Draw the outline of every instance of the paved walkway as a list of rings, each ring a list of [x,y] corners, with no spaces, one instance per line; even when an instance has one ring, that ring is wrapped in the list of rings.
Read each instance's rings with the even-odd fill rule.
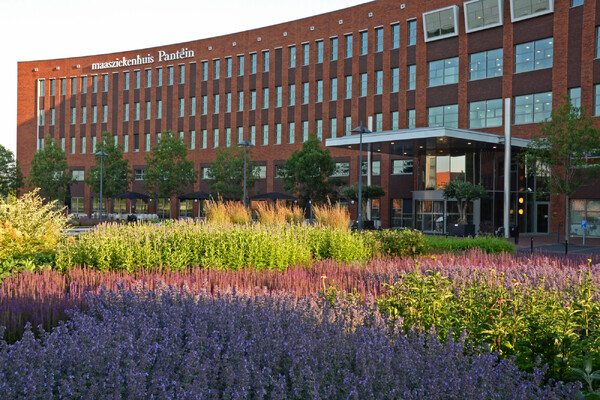
[[[518,253],[525,254],[530,252],[533,244],[533,251],[550,255],[577,257],[593,256],[600,257],[600,238],[595,237],[593,238],[586,237],[584,245],[582,237],[573,237],[569,238],[568,248],[566,253],[565,238],[562,234],[558,240],[557,235],[529,235],[525,234],[520,236],[517,248]],[[514,243],[514,238],[508,239]]]

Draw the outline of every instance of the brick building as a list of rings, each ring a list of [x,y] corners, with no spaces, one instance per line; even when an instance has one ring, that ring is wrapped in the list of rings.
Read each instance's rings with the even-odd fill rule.
[[[202,178],[214,160],[218,148],[235,145],[244,139],[254,143],[253,158],[261,167],[261,179],[250,194],[284,190],[276,171],[313,131],[329,147],[339,167],[336,174],[353,183],[358,179],[360,136],[349,132],[363,122],[373,133],[363,134],[363,181],[383,186],[387,195],[372,202],[369,212],[383,226],[413,226],[427,232],[443,232],[457,216],[456,203],[442,199],[440,187],[460,174],[487,187],[490,196],[474,203],[469,216],[480,229],[518,223],[522,232],[543,233],[555,232],[564,219],[564,199],[551,197],[537,190],[536,178],[528,175],[515,156],[566,92],[575,103],[600,116],[600,6],[595,0],[530,0],[412,1],[376,0],[362,5],[268,27],[202,40],[110,54],[19,63],[17,157],[26,176],[34,153],[50,134],[65,150],[76,181],[71,188],[71,212],[90,214],[97,208],[97,196],[82,180],[94,163],[94,145],[101,132],[110,131],[122,145],[136,176],[131,190],[143,192],[144,156],[168,128],[182,137]],[[572,234],[579,234],[579,220],[588,220],[588,234],[600,235],[600,187],[591,184],[574,195]],[[197,215],[196,203],[175,198],[152,201],[149,209],[164,216]],[[189,190],[210,190],[202,180]],[[121,202],[114,202],[117,211],[123,211]],[[511,150],[506,160],[507,139]]]

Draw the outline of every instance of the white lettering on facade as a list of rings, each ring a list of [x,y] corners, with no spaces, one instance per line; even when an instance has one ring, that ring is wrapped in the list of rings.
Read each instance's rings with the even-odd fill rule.
[[[155,62],[155,57],[149,54],[143,58],[139,55],[135,58],[127,59],[126,57],[118,58],[112,61],[97,63],[92,63],[92,70],[107,69],[139,65],[150,64]],[[158,61],[169,61],[189,58],[193,58],[195,55],[194,51],[187,48],[181,48],[183,49],[168,53],[162,50],[158,51]]]

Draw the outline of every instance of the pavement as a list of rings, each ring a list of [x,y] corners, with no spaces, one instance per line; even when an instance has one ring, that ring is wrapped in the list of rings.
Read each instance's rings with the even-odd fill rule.
[[[556,236],[556,234],[552,235],[531,235],[525,234],[520,236],[516,246],[518,254],[526,255],[532,252],[545,254],[559,256],[567,256],[573,258],[585,257],[596,258],[600,257],[600,238],[596,237],[585,237],[585,243],[582,237],[570,237],[568,241],[568,246],[565,245],[565,235]],[[508,239],[515,244],[514,238]]]

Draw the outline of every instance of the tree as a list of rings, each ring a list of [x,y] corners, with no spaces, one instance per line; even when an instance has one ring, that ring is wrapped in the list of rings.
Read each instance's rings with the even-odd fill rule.
[[[569,228],[570,196],[581,186],[600,174],[600,164],[590,163],[588,156],[597,155],[600,150],[600,133],[594,126],[594,122],[583,107],[574,107],[567,96],[563,95],[564,102],[552,111],[550,119],[540,124],[540,134],[535,134],[533,138],[523,153],[522,158],[529,170],[537,175],[547,176],[548,187],[551,194],[565,195],[565,224],[567,241],[569,236]]]
[[[133,179],[133,174],[129,166],[128,160],[123,158],[123,152],[121,144],[116,144],[110,132],[102,132],[101,141],[96,145],[95,153],[102,151],[108,155],[101,160],[101,156],[95,156],[96,166],[90,169],[87,176],[86,181],[92,191],[98,193],[100,192],[100,167],[102,162],[102,186],[103,196],[108,197],[127,191]]]
[[[145,158],[147,165],[145,176],[144,187],[153,198],[170,198],[175,195],[180,194],[189,186],[195,183],[197,178],[197,171],[194,171],[193,162],[187,159],[187,149],[184,143],[180,138],[175,136],[172,131],[168,130],[163,132],[159,142]]]
[[[0,197],[6,197],[10,194],[16,194],[17,189],[23,185],[23,177],[19,165],[12,152],[0,144]]]
[[[285,190],[291,193],[298,193],[301,200],[305,205],[310,200],[316,203],[324,203],[327,199],[334,191],[336,187],[345,184],[344,179],[331,177],[335,172],[336,168],[336,164],[334,160],[331,156],[329,150],[322,147],[320,142],[313,133],[306,142],[303,143],[302,150],[296,150],[286,162],[282,170],[282,176]]]
[[[464,174],[446,184],[443,190],[443,197],[446,199],[456,199],[458,203],[459,214],[458,225],[467,225],[467,207],[469,202],[485,197],[487,193],[484,187],[480,184],[476,184],[466,181]]]
[[[43,196],[51,200],[57,200],[64,204],[72,180],[64,151],[52,137],[48,136],[45,139],[45,144],[44,148],[36,152],[33,157],[29,174],[29,183],[40,188],[40,191]]]
[[[364,220],[366,217],[366,206],[369,199],[373,199],[381,197],[385,195],[385,191],[381,187],[377,185],[361,185],[362,197],[361,195],[362,203],[362,216]],[[358,183],[354,183],[356,184],[343,188],[341,191],[342,196],[349,200],[352,200],[358,202]]]
[[[212,192],[229,199],[240,200],[243,195],[244,167],[244,149],[240,147],[232,147],[230,148],[223,148],[217,151],[215,162],[210,166],[210,183]],[[246,160],[247,158],[246,169],[246,184],[247,188],[252,188],[257,180],[258,171],[258,167],[256,163],[250,160],[250,149],[247,149]]]

